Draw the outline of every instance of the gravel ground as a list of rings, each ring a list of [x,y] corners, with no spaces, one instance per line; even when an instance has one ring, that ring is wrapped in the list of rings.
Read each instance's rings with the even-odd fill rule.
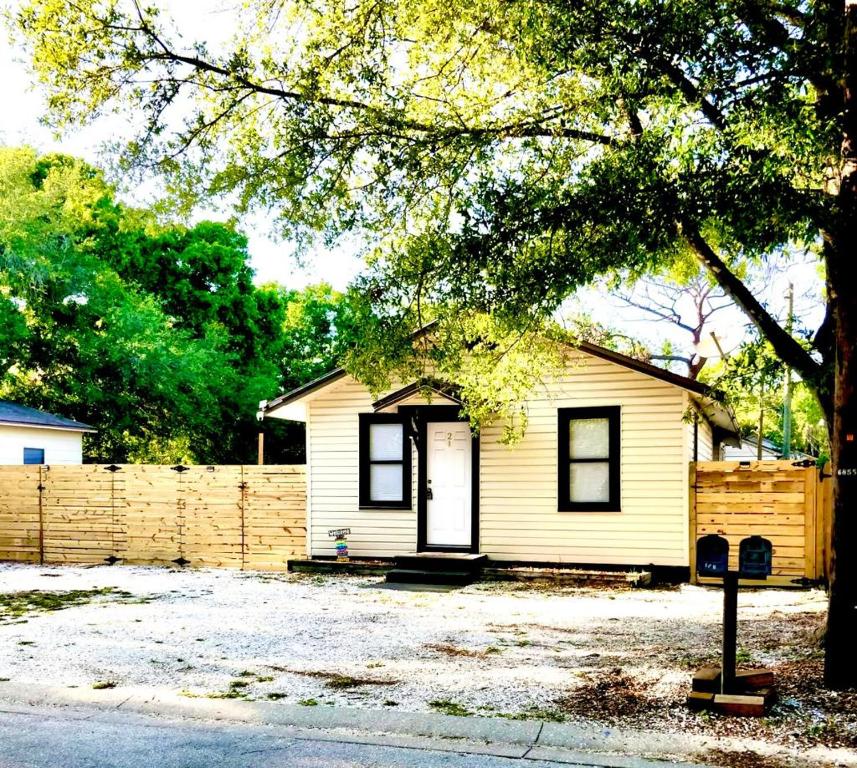
[[[147,686],[182,691],[191,696],[269,698],[294,703],[380,708],[398,706],[405,710],[596,722],[650,729],[758,737],[790,747],[816,745],[857,747],[857,695],[829,693],[820,688],[821,654],[817,638],[826,602],[820,591],[774,590],[742,591],[739,597],[739,661],[745,666],[771,666],[777,674],[781,703],[764,719],[739,719],[692,713],[683,706],[693,668],[718,660],[722,596],[719,590],[687,586],[655,590],[547,588],[513,584],[479,584],[445,593],[388,589],[379,578],[288,575],[211,570],[181,571],[141,567],[42,567],[1,564],[0,573],[0,659],[0,680],[75,686]],[[15,594],[32,590],[61,592],[84,590],[60,610],[15,608]]]

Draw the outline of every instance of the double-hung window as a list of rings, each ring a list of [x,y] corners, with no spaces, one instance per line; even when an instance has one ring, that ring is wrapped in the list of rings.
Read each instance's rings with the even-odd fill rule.
[[[620,511],[620,408],[615,406],[584,408],[562,408],[558,410],[558,511]]]
[[[360,414],[359,457],[360,466],[359,503],[361,507],[411,509],[411,446],[407,422],[399,414]]]

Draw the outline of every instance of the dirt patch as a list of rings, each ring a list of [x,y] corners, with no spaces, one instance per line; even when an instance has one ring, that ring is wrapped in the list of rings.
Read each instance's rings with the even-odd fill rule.
[[[583,673],[585,682],[571,694],[560,699],[556,703],[557,708],[563,713],[612,721],[622,718],[647,713],[662,706],[662,702],[650,696],[650,687],[637,678],[625,673],[619,668]]]
[[[702,756],[706,763],[724,768],[795,768],[795,762],[785,761],[779,757],[764,756],[752,751],[728,751],[716,749],[708,751]]]

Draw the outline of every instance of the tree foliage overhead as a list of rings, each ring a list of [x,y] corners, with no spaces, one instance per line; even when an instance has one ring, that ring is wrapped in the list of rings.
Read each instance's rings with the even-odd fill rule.
[[[356,226],[375,232],[382,245],[376,260],[375,298],[396,299],[403,289],[437,308],[467,306],[513,320],[549,313],[578,285],[616,267],[643,271],[688,251],[725,272],[734,256],[761,257],[793,238],[814,238],[829,206],[821,192],[839,139],[836,127],[820,118],[815,107],[819,90],[829,87],[827,6],[794,2],[696,0],[666,2],[449,2],[261,3],[244,8],[232,47],[217,51],[177,35],[164,14],[130,1],[69,3],[65,0],[32,0],[18,16],[32,45],[34,66],[49,95],[50,117],[62,126],[110,109],[128,110],[142,129],[126,149],[126,161],[166,171],[177,194],[191,204],[204,195],[236,193],[243,209],[275,202],[283,229],[294,235],[321,230],[331,234]],[[736,297],[809,378],[818,373],[815,362],[748,293]]]
[[[191,227],[158,224],[151,214],[122,206],[97,170],[75,159],[58,155],[39,156],[27,149],[0,149],[0,395],[95,425],[99,431],[87,439],[86,456],[103,461],[187,461],[231,463],[255,460],[258,402],[313,377],[306,360],[325,370],[336,362],[335,319],[346,299],[324,285],[300,293],[275,286],[255,287],[247,260],[246,238],[230,226],[206,221]],[[302,438],[292,427],[270,425],[269,459],[300,459]],[[319,317],[304,307],[323,298],[330,316]],[[347,332],[340,332],[340,341],[347,344]]]

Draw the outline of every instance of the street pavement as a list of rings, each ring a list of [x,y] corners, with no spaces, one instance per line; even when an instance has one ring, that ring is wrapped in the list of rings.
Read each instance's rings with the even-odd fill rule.
[[[256,724],[217,723],[162,718],[130,712],[38,707],[4,704],[0,706],[0,768],[277,768],[288,766],[292,768],[450,768],[576,768],[671,768],[680,764],[653,762],[628,757],[590,756],[559,750],[549,759],[539,759],[536,748],[435,738],[369,737],[359,732],[328,731]]]

